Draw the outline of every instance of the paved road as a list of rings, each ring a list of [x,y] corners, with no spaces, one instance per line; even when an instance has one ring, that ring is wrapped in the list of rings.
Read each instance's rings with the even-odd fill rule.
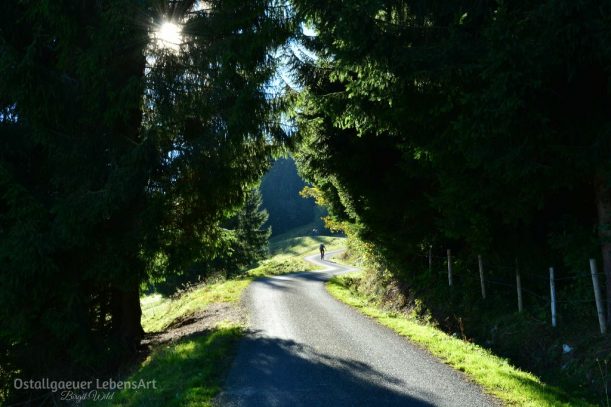
[[[245,300],[250,312],[250,331],[242,341],[223,390],[215,404],[222,406],[454,406],[466,407],[498,405],[458,373],[391,331],[332,298],[325,290],[324,282],[334,275],[348,271],[347,267],[330,262],[321,263],[317,256],[309,256],[306,260],[327,266],[322,272],[299,273],[257,280],[247,289]]]

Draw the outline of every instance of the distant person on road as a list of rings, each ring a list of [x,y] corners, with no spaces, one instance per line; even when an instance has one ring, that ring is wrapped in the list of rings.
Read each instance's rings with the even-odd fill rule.
[[[325,249],[326,249],[324,244],[321,243],[319,247],[321,258],[321,260],[324,260]]]

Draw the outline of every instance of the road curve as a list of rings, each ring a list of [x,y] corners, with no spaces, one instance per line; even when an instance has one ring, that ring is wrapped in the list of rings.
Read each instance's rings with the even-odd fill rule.
[[[332,298],[324,289],[324,282],[334,275],[350,271],[348,267],[328,261],[321,262],[315,255],[306,257],[308,261],[325,266],[323,271],[298,273],[256,280],[247,289],[244,299],[250,313],[250,330],[241,342],[223,390],[215,401],[215,405],[224,406],[452,406],[461,407],[499,405],[460,374],[390,330]]]

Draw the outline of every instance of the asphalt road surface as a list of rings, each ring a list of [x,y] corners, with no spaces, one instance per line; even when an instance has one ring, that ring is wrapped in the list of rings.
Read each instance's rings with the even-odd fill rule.
[[[334,299],[325,291],[324,282],[334,275],[350,271],[348,267],[326,261],[322,262],[316,254],[305,259],[326,266],[324,271],[292,274],[257,280],[250,285],[245,294],[245,301],[250,313],[250,331],[241,342],[223,390],[214,403],[223,406],[452,406],[463,407],[500,405],[468,381],[460,373],[445,365],[395,333]]]

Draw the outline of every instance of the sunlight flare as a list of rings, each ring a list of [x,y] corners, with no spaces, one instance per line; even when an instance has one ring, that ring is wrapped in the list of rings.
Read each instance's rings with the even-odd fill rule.
[[[182,42],[182,35],[180,26],[172,22],[166,21],[160,25],[154,34],[157,44],[159,48],[169,49],[174,51],[178,51]]]

